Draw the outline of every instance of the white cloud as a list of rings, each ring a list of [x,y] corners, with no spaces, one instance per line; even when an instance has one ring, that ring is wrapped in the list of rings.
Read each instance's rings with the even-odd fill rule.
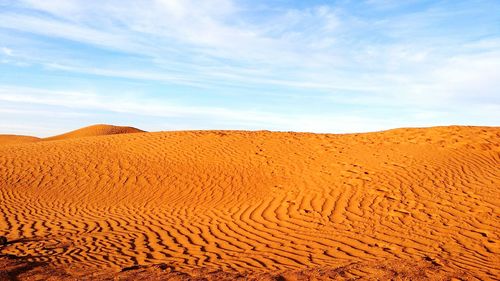
[[[166,100],[136,97],[125,100],[112,95],[102,95],[104,91],[86,92],[75,90],[57,91],[16,87],[11,94],[6,93],[7,85],[0,89],[0,98],[8,102],[37,103],[43,95],[43,104],[66,107],[85,108],[143,114],[149,116],[201,116],[223,121],[269,128],[284,128],[300,130],[334,131],[351,126],[363,131],[425,120],[429,123],[457,119],[457,112],[462,110],[471,116],[484,109],[490,113],[500,105],[499,85],[500,39],[494,31],[487,36],[480,32],[462,36],[458,28],[449,28],[444,36],[433,31],[464,13],[473,13],[462,6],[455,11],[440,7],[407,13],[385,14],[382,18],[360,17],[359,13],[339,4],[335,6],[313,6],[305,8],[282,8],[265,11],[266,17],[252,16],[251,7],[241,7],[237,1],[225,0],[204,1],[198,0],[104,1],[99,2],[78,0],[20,1],[22,9],[0,11],[0,28],[19,32],[19,37],[36,34],[31,44],[0,33],[0,39],[8,39],[1,51],[6,58],[1,61],[9,64],[31,63],[44,66],[45,73],[57,75],[62,72],[142,81],[164,85],[184,85],[198,90],[220,88],[236,92],[240,89],[250,89],[254,92],[268,91],[288,98],[299,92],[302,97],[318,97],[334,106],[355,105],[368,111],[373,107],[406,109],[412,111],[404,122],[390,116],[385,120],[364,117],[364,113],[355,112],[344,117],[331,113],[319,115],[312,111],[297,115],[250,109],[236,109],[221,101],[219,107],[200,107],[189,101],[179,104],[171,104]],[[399,1],[371,0],[355,6],[389,10],[401,6]],[[59,39],[71,40],[75,46],[109,53],[101,56],[60,43]]]
[[[131,113],[142,115],[163,117],[204,116],[226,120],[237,120],[241,122],[266,122],[280,119],[272,114],[263,112],[234,110],[221,107],[212,107],[186,106],[178,104],[174,104],[164,100],[145,99],[132,95],[128,97],[122,95],[118,98],[110,95],[97,94],[92,92],[80,92],[48,90],[24,87],[14,87],[4,86],[0,88],[0,101],[15,103],[24,103],[66,107],[84,110],[103,110],[112,112]],[[43,99],[39,98],[43,95]]]
[[[5,47],[2,47],[1,50],[4,55],[9,56],[13,56],[13,50],[9,48]]]
[[[379,130],[391,128],[396,124],[392,121],[344,114],[327,116],[320,114],[280,114],[263,111],[240,110],[221,107],[192,106],[170,103],[164,100],[145,99],[134,95],[117,99],[110,96],[100,95],[89,92],[77,92],[46,90],[31,88],[1,86],[0,91],[0,102],[14,104],[24,104],[65,108],[65,113],[70,109],[73,117],[81,118],[86,115],[85,111],[101,111],[125,114],[131,114],[153,118],[201,118],[213,124],[223,124],[218,127],[207,127],[203,124],[180,128],[185,129],[260,129],[317,132],[358,132]],[[28,115],[32,114],[42,115],[49,110],[31,109],[12,112],[12,110],[0,111],[0,116],[20,113]],[[161,130],[166,128],[151,128],[155,130]],[[67,114],[60,113],[68,118]],[[57,129],[51,128],[51,132]]]
[[[241,10],[230,0],[204,1],[182,1],[178,0],[130,2],[116,1],[108,1],[97,4],[86,1],[49,1],[24,1],[24,6],[51,14],[56,17],[46,17],[32,14],[26,15],[3,13],[0,26],[50,36],[63,38],[103,47],[162,58],[167,54],[176,55],[180,51],[198,59],[228,59],[251,64],[298,64],[320,62],[324,63],[331,60],[330,56],[312,54],[312,50],[328,48],[336,41],[330,36],[326,36],[340,25],[340,20],[334,11],[326,5],[303,11],[297,10],[286,11],[261,23],[250,22],[243,17]],[[304,57],[308,52],[303,47],[310,49],[310,56],[304,61]]]

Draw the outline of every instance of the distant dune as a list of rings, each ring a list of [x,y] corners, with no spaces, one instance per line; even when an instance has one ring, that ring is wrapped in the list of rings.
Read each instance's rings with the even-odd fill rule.
[[[31,142],[35,142],[40,140],[39,138],[30,136],[14,135],[0,135],[0,145],[9,144],[15,144]]]
[[[117,126],[102,124],[97,124],[76,130],[63,134],[51,137],[45,138],[41,138],[29,136],[15,135],[4,135],[0,134],[0,145],[9,144],[17,144],[29,142],[60,140],[74,138],[90,137],[99,136],[119,134],[137,133],[146,132],[139,129],[133,127]]]
[[[76,130],[63,134],[43,139],[46,140],[60,140],[65,139],[87,137],[98,136],[119,134],[123,134],[145,132],[133,127],[116,126],[103,124],[96,124],[98,125],[93,125]]]
[[[210,280],[254,278],[258,280],[305,280],[309,278],[345,280],[363,279],[432,280],[471,279],[493,280],[500,278],[500,127],[445,127],[401,129],[372,133],[335,135],[331,134],[231,131],[194,131],[127,134],[143,131],[134,128],[97,125],[88,127],[42,141],[24,137],[0,137],[0,220],[0,233],[12,242],[0,249],[0,279],[58,278],[62,279],[75,277],[91,279],[118,278],[159,280],[166,277],[181,280],[204,277]]]

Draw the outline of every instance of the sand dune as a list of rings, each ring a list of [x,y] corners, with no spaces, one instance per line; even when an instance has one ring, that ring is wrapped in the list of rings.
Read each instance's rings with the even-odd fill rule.
[[[19,135],[0,135],[0,145],[12,144],[16,144],[32,142],[39,141],[40,139],[36,137]]]
[[[116,126],[104,124],[98,124],[78,129],[67,133],[46,138],[41,138],[30,136],[16,135],[12,135],[0,134],[0,145],[14,144],[18,144],[30,142],[44,141],[61,140],[73,138],[91,137],[109,135],[119,134],[140,133],[145,132],[145,131],[132,127],[120,126]]]
[[[296,133],[229,131],[197,131],[142,133],[96,136],[105,133],[139,131],[132,128],[90,126],[46,141],[0,146],[0,233],[12,242],[1,249],[7,274],[14,274],[21,279],[53,270],[61,273],[60,278],[92,273],[103,278],[120,276],[133,279],[143,276],[168,276],[183,279],[202,274],[213,279],[236,279],[248,276],[259,279],[273,278],[298,279],[314,276],[342,279],[366,278],[437,279],[448,280],[452,277],[493,280],[500,277],[500,168],[500,127],[439,127],[423,129],[399,129],[376,133],[337,135]],[[25,272],[16,270],[16,262],[42,264],[52,269],[37,273],[36,266],[24,266]]]
[[[120,126],[116,126],[104,124],[98,124],[82,128],[63,134],[43,139],[46,140],[59,140],[63,139],[76,138],[96,136],[133,133],[145,132],[133,127]]]

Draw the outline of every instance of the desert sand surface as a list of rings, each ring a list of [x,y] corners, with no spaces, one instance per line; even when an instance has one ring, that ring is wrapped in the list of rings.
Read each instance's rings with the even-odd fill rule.
[[[14,135],[6,135],[0,134],[0,145],[9,144],[15,144],[33,142],[39,141],[42,139],[35,137],[30,136]]]
[[[40,138],[31,136],[17,135],[4,134],[0,134],[0,145],[9,144],[17,144],[40,141],[59,140],[74,138],[89,137],[107,135],[120,134],[135,133],[146,132],[137,128],[122,126],[116,126],[104,124],[97,124],[82,128],[63,134],[46,138]]]
[[[57,279],[190,280],[247,280],[356,280],[494,280],[500,278],[500,128],[458,126],[402,129],[360,134],[321,134],[256,131],[191,131],[146,133],[134,128],[96,125],[51,138],[41,139],[0,136],[0,235],[8,238],[8,243],[0,248],[0,279],[15,280]]]
[[[116,126],[104,124],[98,124],[82,128],[63,134],[51,137],[46,138],[43,140],[60,140],[74,138],[87,137],[107,135],[133,133],[146,132],[139,129],[133,127],[121,126]]]

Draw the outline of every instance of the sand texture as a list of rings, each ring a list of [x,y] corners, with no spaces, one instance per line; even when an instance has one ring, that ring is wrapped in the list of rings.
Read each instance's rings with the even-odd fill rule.
[[[17,144],[42,141],[59,140],[74,138],[91,137],[95,136],[110,135],[118,134],[137,133],[146,132],[139,129],[131,127],[117,126],[101,124],[97,124],[79,129],[63,134],[46,138],[41,138],[29,136],[17,135],[0,134],[0,145],[13,144]]]
[[[85,128],[52,138],[15,140],[13,136],[0,138],[0,235],[8,237],[9,243],[0,248],[0,278],[21,280],[44,276],[59,279],[74,277],[103,279],[112,278],[155,280],[170,278],[182,280],[203,276],[210,280],[254,278],[258,280],[283,280],[381,278],[406,280],[435,279],[494,280],[500,278],[500,127],[439,127],[420,129],[398,129],[374,133],[337,135],[298,133],[227,131],[196,131],[144,133],[134,128],[99,125]]]
[[[26,143],[39,141],[42,140],[36,137],[29,136],[15,135],[0,135],[0,145],[15,144]]]
[[[141,130],[133,127],[117,126],[102,124],[97,124],[72,131],[64,134],[43,139],[46,140],[58,140],[74,138],[88,137],[106,135],[134,133],[145,132]]]

